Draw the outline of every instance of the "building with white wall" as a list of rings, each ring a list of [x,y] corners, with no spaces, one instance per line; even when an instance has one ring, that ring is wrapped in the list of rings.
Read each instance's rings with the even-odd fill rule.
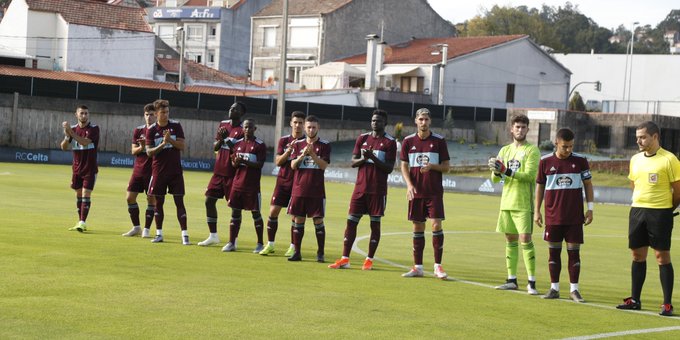
[[[0,25],[0,34],[3,38],[2,43],[6,48],[20,54],[31,56],[37,60],[36,68],[55,70],[81,72],[135,78],[153,79],[154,62],[154,34],[144,19],[145,12],[139,8],[110,5],[99,1],[81,0],[12,0]]]
[[[450,106],[481,107],[504,109],[518,108],[522,107],[563,109],[567,107],[567,97],[570,81],[570,71],[545,52],[525,35],[497,36],[461,38],[456,37],[417,39],[394,45],[375,44],[376,53],[372,53],[374,60],[367,60],[367,53],[339,60],[366,71],[366,83],[375,82],[376,86],[367,88],[387,89],[396,92],[431,95],[434,103],[438,103],[440,66],[445,59],[443,91],[443,104]],[[368,51],[372,49],[372,39],[368,37]],[[443,45],[447,45],[446,55],[443,54]]]
[[[246,76],[249,68],[250,36],[250,17],[273,0],[157,0],[156,6],[147,9],[149,23],[153,27],[153,31],[167,44],[179,52],[181,48],[181,41],[177,30],[181,28],[185,33],[185,57],[200,64],[225,72],[240,76]]]
[[[579,92],[584,101],[594,101],[599,102],[603,112],[630,113],[647,113],[680,116],[680,92],[677,85],[680,78],[680,55],[660,55],[590,54],[554,54],[553,57],[572,71],[572,86],[583,83],[574,90]],[[591,82],[601,81],[601,92],[596,91]]]

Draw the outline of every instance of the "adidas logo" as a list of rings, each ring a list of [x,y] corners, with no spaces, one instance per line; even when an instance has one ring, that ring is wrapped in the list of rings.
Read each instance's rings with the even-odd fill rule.
[[[479,187],[478,191],[480,192],[484,192],[493,193],[496,192],[490,179],[488,179]]]
[[[556,171],[556,168],[553,166],[552,165],[549,171]]]
[[[416,147],[414,146],[412,146],[411,150],[416,150]]]

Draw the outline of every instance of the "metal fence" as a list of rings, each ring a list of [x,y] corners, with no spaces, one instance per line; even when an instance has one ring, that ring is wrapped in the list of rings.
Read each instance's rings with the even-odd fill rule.
[[[169,100],[173,106],[203,110],[224,110],[234,101],[243,101],[247,106],[249,112],[273,116],[276,114],[277,100],[273,98],[260,98],[218,95],[192,92],[184,92],[160,89],[139,88],[126,86],[97,84],[81,82],[17,76],[0,75],[0,93],[18,93],[22,95],[87,100],[133,104],[146,104],[159,98]],[[413,117],[416,110],[423,107],[428,108],[435,118],[445,120],[450,111],[450,118],[455,121],[502,122],[506,121],[507,109],[495,108],[439,105],[379,100],[378,107],[389,112],[391,116]],[[298,110],[312,113],[322,118],[356,121],[364,121],[375,108],[340,105],[286,101],[287,112]]]

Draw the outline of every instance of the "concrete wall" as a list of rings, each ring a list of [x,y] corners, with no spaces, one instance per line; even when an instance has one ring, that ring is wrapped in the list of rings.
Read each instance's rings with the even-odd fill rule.
[[[67,52],[67,60],[64,71],[71,71],[134,78],[153,79],[154,63],[155,34],[146,32],[126,31],[104,28],[71,24],[67,26],[69,40]]]
[[[4,37],[15,36],[26,36],[28,29],[28,23],[27,16],[28,6],[24,0],[15,0],[10,3],[4,16],[0,22],[0,36]],[[2,43],[3,48],[20,53],[27,54],[27,40],[23,39],[16,39],[4,38]]]
[[[522,107],[540,107],[564,109],[568,105],[566,100],[569,83],[569,76],[567,72],[541,51],[527,39],[522,39],[455,59],[447,65],[444,89],[444,102],[449,105],[471,106],[505,108]],[[506,91],[508,83],[515,84],[514,103],[506,103]]]
[[[256,13],[269,4],[273,0],[249,0],[233,10],[223,9],[220,31],[219,70],[232,74],[242,76],[246,76],[246,71],[250,66],[250,46],[251,24],[251,17]]]
[[[409,1],[397,0],[356,0],[324,17],[324,38],[321,60],[321,64],[342,58],[366,52],[366,34],[381,34],[381,25],[384,21],[384,40],[389,44],[407,41],[414,37],[418,38],[439,37],[450,37],[456,34],[455,28],[432,9],[426,0],[413,0]]]

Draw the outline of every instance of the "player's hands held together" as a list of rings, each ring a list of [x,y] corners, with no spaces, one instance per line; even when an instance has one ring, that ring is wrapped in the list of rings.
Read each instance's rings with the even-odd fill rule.
[[[64,130],[64,133],[66,137],[71,137],[73,132],[70,125],[67,121],[63,121],[65,122],[62,122],[62,126]]]
[[[512,176],[512,170],[508,169],[504,163],[502,159],[493,157],[489,159],[488,164],[490,170],[494,172],[497,175],[504,174],[508,176]]]
[[[161,143],[166,144],[171,144],[172,139],[170,130],[166,130],[164,131],[163,142]]]
[[[228,136],[228,134],[226,128],[222,127],[221,126],[218,130],[218,134],[222,140],[226,139]]]
[[[421,172],[419,173],[424,173],[429,172],[432,168],[432,164],[430,163],[428,163],[423,166],[421,166],[419,170]]]

